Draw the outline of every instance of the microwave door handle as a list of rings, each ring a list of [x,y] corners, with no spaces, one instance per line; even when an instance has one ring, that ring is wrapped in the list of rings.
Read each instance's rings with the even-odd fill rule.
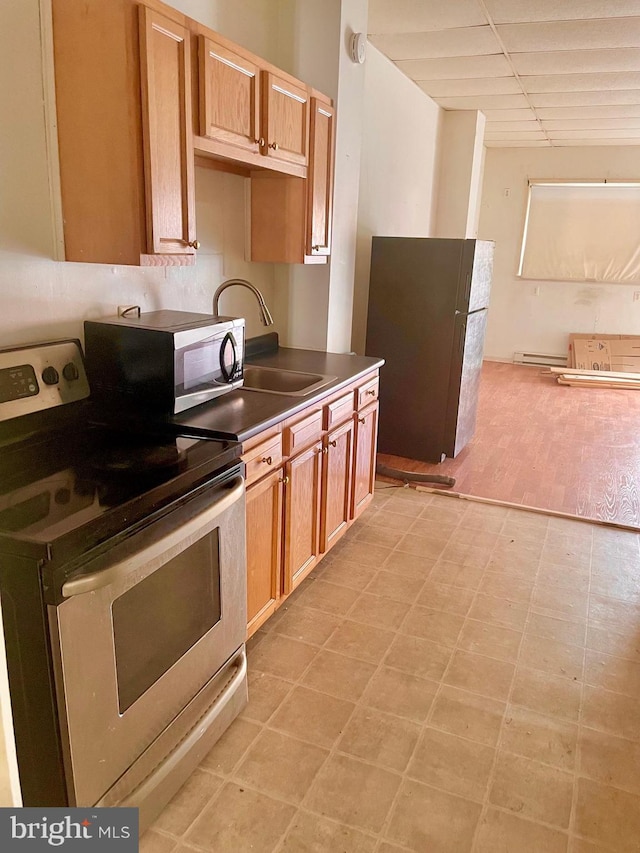
[[[144,563],[161,555],[182,542],[188,543],[206,527],[213,528],[212,522],[242,497],[245,489],[243,476],[238,476],[231,481],[232,487],[229,492],[202,512],[152,544],[122,561],[104,569],[79,575],[68,580],[62,585],[62,597],[69,598],[103,588],[121,579]]]
[[[230,382],[234,375],[238,366],[238,361],[236,343],[232,333],[228,332],[225,336],[223,343],[220,349],[220,365],[223,377],[226,382]],[[227,369],[224,359],[225,350],[228,344],[230,344],[233,352],[233,361],[230,373]]]

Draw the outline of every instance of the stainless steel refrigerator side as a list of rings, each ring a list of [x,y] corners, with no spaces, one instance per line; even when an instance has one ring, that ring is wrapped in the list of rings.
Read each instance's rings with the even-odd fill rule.
[[[469,314],[461,314],[456,317],[456,334],[451,367],[449,397],[446,420],[444,453],[451,458],[455,457],[468,443],[474,435],[476,424],[478,399],[483,357],[484,341],[487,317],[487,310],[483,309]]]
[[[450,458],[456,457],[472,438],[475,432],[477,410],[487,319],[487,309],[489,302],[493,265],[494,243],[490,241],[465,240],[463,251],[463,261],[458,293],[463,292],[468,311],[456,311],[456,326],[451,356],[450,380],[447,406],[444,452]]]

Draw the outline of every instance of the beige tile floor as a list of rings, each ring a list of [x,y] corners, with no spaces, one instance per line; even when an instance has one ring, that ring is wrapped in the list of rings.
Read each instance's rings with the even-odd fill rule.
[[[185,853],[198,850],[219,853],[356,853],[406,851],[422,853],[622,853],[640,850],[640,547],[637,533],[379,484],[373,506],[250,643],[250,703],[140,843],[143,853]]]

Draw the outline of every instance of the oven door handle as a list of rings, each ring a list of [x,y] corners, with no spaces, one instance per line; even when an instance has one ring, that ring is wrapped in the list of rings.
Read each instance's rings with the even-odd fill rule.
[[[61,592],[64,598],[69,598],[106,587],[121,579],[139,566],[143,560],[148,560],[158,556],[183,542],[188,545],[199,532],[207,526],[211,527],[213,521],[222,514],[241,498],[245,490],[244,478],[239,476],[230,481],[232,487],[225,495],[203,511],[168,534],[142,550],[107,568],[72,577],[63,584]]]

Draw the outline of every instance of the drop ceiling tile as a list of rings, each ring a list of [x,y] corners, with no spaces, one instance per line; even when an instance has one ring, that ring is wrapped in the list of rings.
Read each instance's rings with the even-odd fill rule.
[[[554,139],[552,143],[554,147],[598,146],[623,146],[636,145],[640,144],[640,138],[625,139]]]
[[[640,88],[636,89],[622,90],[570,92],[554,92],[546,94],[530,94],[529,99],[535,108],[550,108],[566,106],[585,106],[615,104],[620,105],[628,104],[633,105],[640,104]]]
[[[497,30],[508,52],[512,53],[517,52],[590,49],[636,47],[640,42],[640,17],[628,17],[575,21],[562,21],[498,25]]]
[[[484,78],[474,78],[458,80],[419,80],[419,86],[432,97],[463,96],[471,96],[491,94],[521,94],[522,90],[516,78],[512,77]]]
[[[514,66],[519,75],[542,75],[588,73],[636,71],[640,71],[640,48],[627,48],[615,50],[611,49],[599,50],[568,50],[549,52],[517,53],[511,55]]]
[[[566,119],[546,121],[543,122],[544,127],[551,132],[558,130],[593,130],[616,129],[637,129],[640,134],[640,118],[602,118],[576,119],[566,118]]]
[[[405,60],[427,58],[454,57],[501,54],[502,49],[491,28],[487,25],[482,27],[468,27],[432,32],[413,32],[382,35],[370,35],[370,42],[392,60]]]
[[[536,111],[540,120],[577,119],[628,118],[640,118],[640,102],[634,105],[616,104],[610,105],[570,106],[546,108],[540,108]]]
[[[524,140],[520,141],[516,140],[485,140],[485,147],[492,148],[519,147],[517,148],[551,147],[551,142],[547,140],[541,140],[537,141],[531,140]]]
[[[397,65],[400,70],[412,79],[417,80],[465,79],[493,77],[509,77],[514,76],[512,70],[504,54],[487,56],[442,58],[398,61]]]
[[[485,140],[489,141],[502,140],[528,140],[540,140],[548,138],[543,131],[532,131],[502,131],[498,133],[488,132],[485,133]]]
[[[454,3],[444,3],[440,0],[369,0],[368,27],[369,33],[426,32],[451,28],[484,25],[488,22],[476,0],[458,0]]]
[[[487,95],[475,97],[434,98],[439,105],[446,109],[479,110],[525,108],[529,106],[525,95]]]
[[[638,16],[639,6],[637,0],[581,0],[525,0],[484,0],[489,13],[495,23],[524,23],[534,21],[547,21],[613,17]],[[372,4],[376,0],[369,0]]]
[[[536,113],[530,109],[514,109],[490,110],[484,109],[483,112],[487,121],[515,121],[536,120]]]
[[[504,131],[536,131],[540,130],[540,126],[536,120],[514,121],[486,121],[486,132],[490,132],[493,134],[501,133]]]
[[[591,139],[596,139],[600,138],[605,139],[609,138],[613,139],[618,138],[640,138],[640,127],[636,130],[631,129],[571,130],[561,130],[549,131],[549,137],[555,139],[576,139],[580,138]]]
[[[633,89],[640,88],[640,72],[620,72],[615,73],[581,74],[522,76],[521,80],[526,92],[533,93],[565,92],[580,91],[605,91],[609,89]]]

